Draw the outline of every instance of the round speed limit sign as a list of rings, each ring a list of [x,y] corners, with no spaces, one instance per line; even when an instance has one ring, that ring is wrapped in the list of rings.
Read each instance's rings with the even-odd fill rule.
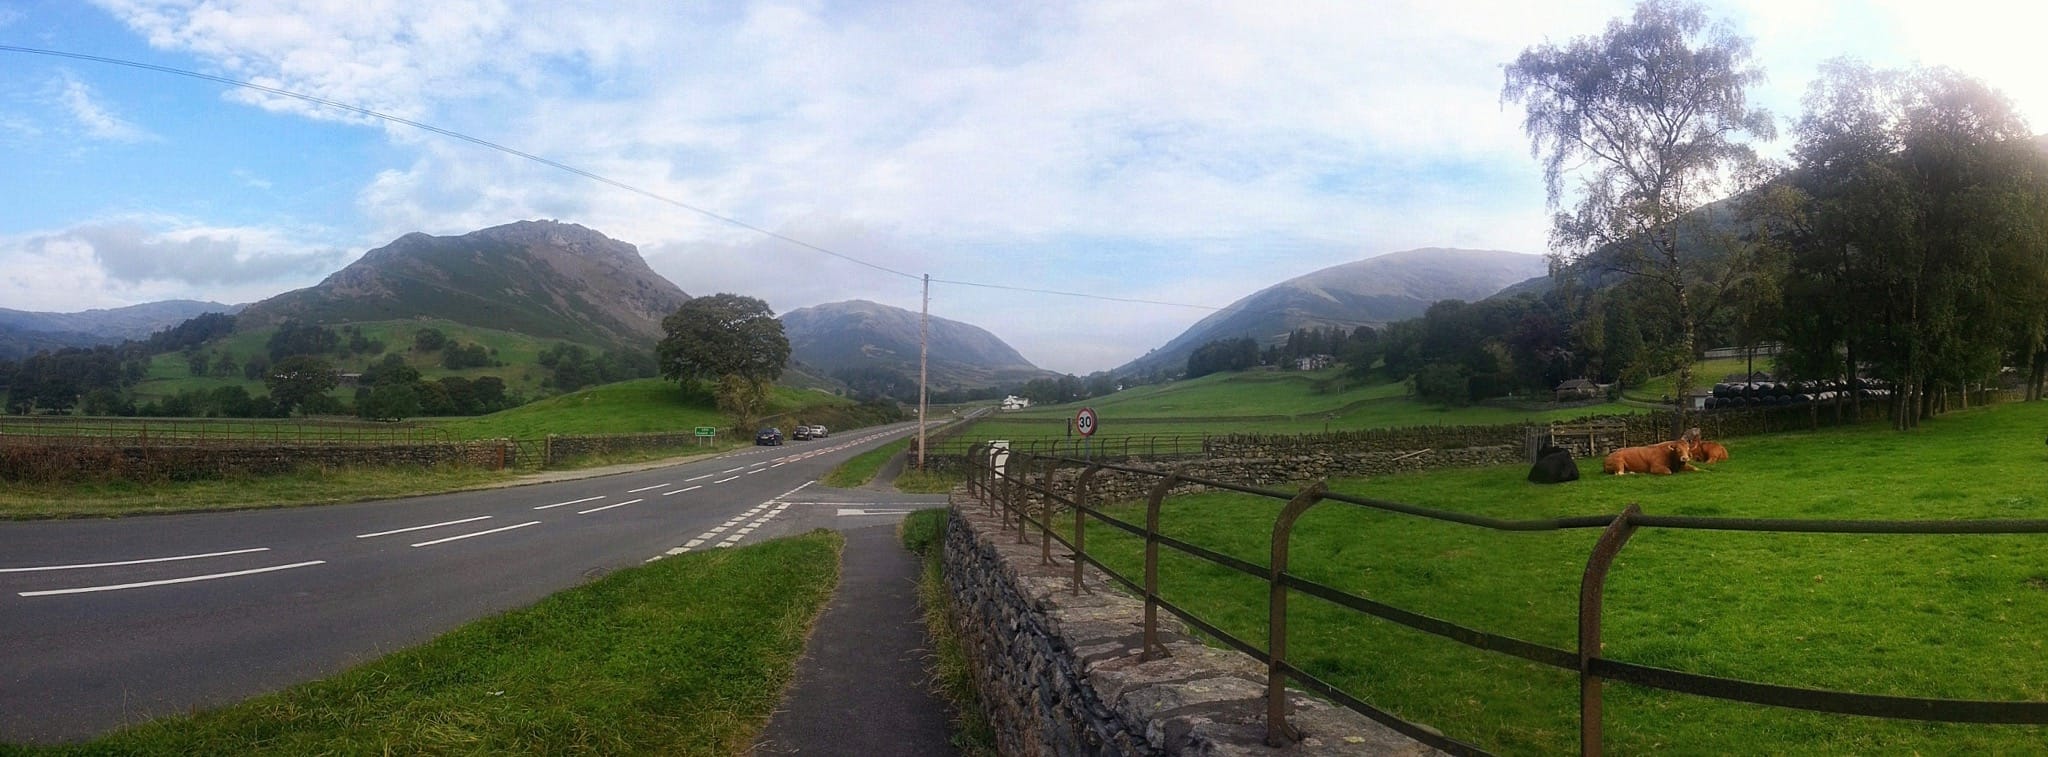
[[[1098,424],[1095,411],[1091,408],[1083,408],[1078,411],[1074,421],[1075,432],[1084,437],[1091,436],[1096,432]]]

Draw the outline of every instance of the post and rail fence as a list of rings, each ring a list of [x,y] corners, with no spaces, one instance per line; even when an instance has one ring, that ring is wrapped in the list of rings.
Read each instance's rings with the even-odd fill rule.
[[[1685,672],[1603,657],[1602,621],[1606,579],[1615,559],[1635,532],[1645,528],[1825,534],[2048,534],[2048,520],[1901,521],[1731,518],[1648,514],[1632,503],[1620,513],[1527,520],[1506,520],[1331,492],[1320,482],[1292,493],[1093,459],[1044,455],[977,445],[969,451],[967,489],[997,516],[1006,530],[1014,524],[1020,544],[1037,534],[1042,562],[1052,564],[1055,541],[1073,553],[1073,593],[1081,593],[1084,567],[1090,564],[1144,601],[1142,658],[1160,654],[1158,611],[1162,609],[1225,644],[1264,663],[1268,671],[1266,741],[1273,746],[1289,746],[1301,737],[1287,720],[1285,689],[1290,682],[1451,755],[1483,755],[1485,750],[1380,709],[1297,666],[1288,656],[1287,604],[1295,593],[1483,650],[1578,673],[1580,681],[1581,754],[1603,753],[1602,692],[1605,681],[1617,681],[1691,695],[1825,713],[1956,723],[2048,724],[2048,702],[1918,698],[1805,688]],[[1581,581],[1576,649],[1565,649],[1467,627],[1362,597],[1289,572],[1289,548],[1295,523],[1307,511],[1326,502],[1505,532],[1543,532],[1564,529],[1599,529],[1601,533],[1586,562]],[[1203,487],[1288,502],[1273,524],[1268,565],[1259,565],[1163,534],[1160,527],[1162,502],[1176,487]],[[1268,582],[1267,649],[1252,644],[1160,596],[1159,550],[1163,547]],[[1132,523],[1108,515],[1090,497],[1091,484],[1105,471],[1150,481],[1144,524]],[[1116,570],[1085,549],[1089,519],[1144,540],[1142,575],[1134,578]],[[1072,512],[1071,534],[1056,531],[1052,521],[1062,511]],[[1056,473],[1079,469],[1070,486],[1058,487]]]

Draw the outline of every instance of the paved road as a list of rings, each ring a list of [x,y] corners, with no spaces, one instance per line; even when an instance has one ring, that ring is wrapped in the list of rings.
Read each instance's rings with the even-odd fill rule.
[[[75,741],[150,717],[218,706],[322,676],[418,643],[477,618],[518,607],[616,569],[679,552],[748,543],[823,527],[854,527],[895,521],[904,509],[870,497],[827,496],[811,482],[857,451],[914,429],[903,425],[775,447],[755,448],[674,466],[557,483],[325,507],[93,520],[0,523],[0,743]]]

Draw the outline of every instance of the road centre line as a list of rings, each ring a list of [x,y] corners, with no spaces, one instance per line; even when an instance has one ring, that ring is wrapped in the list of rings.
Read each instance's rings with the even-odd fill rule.
[[[694,485],[685,488],[662,493],[665,496],[697,490],[703,487],[700,485]]]
[[[531,509],[537,510],[541,510],[570,505],[579,504],[605,498],[606,494],[547,505],[537,506]]]
[[[757,474],[762,472],[767,469],[757,468],[756,469],[750,470],[744,475],[752,475]]]
[[[686,479],[685,478],[685,483],[693,482],[719,474],[713,473],[715,474],[706,474]]]
[[[485,515],[464,519],[378,532],[355,535],[357,539],[382,536],[471,522],[492,518],[493,516]]]
[[[758,467],[762,465],[766,464],[770,461],[759,461],[751,464],[746,467]]]
[[[525,523],[440,539],[412,544],[411,547],[419,547],[430,546],[453,541],[511,530],[539,524],[541,521],[531,521]]]
[[[99,563],[9,568],[0,568],[0,573],[32,572],[109,567],[205,558],[266,551],[271,548],[250,548],[245,549],[211,553]]]
[[[588,514],[636,503],[643,501],[643,499],[635,499],[598,507],[577,512],[579,514]]]
[[[719,472],[720,474],[736,472],[742,470],[748,466],[741,466]]]
[[[788,463],[784,462],[777,462],[770,466],[769,468],[780,467]],[[802,457],[797,459],[803,459]]]
[[[322,564],[325,560],[313,560],[304,562],[238,571],[124,584],[83,587],[64,589],[18,592],[21,597],[33,597],[109,591],[202,581],[277,571]]]
[[[728,478],[717,480],[712,483],[717,484],[721,484],[729,482],[737,479],[741,476],[733,476]]]
[[[628,493],[638,493],[664,487],[669,485],[666,481],[658,484],[637,489],[628,490]]]

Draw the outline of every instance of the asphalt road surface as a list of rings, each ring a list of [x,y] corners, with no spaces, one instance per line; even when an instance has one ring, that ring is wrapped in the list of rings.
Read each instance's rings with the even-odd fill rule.
[[[544,484],[347,505],[115,519],[0,523],[0,743],[42,743],[80,740],[152,717],[215,707],[318,678],[415,644],[480,617],[523,606],[603,574],[671,554],[745,544],[823,527],[844,529],[900,520],[907,498],[872,492],[823,489],[813,481],[863,449],[915,430],[900,424],[775,447],[758,447],[668,467]]]

